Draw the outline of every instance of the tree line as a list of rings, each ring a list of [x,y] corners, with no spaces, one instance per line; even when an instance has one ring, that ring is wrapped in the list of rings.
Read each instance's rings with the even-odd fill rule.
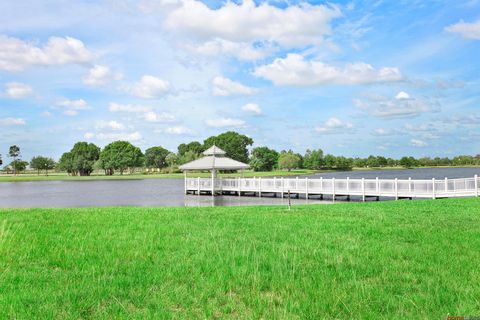
[[[15,173],[25,171],[28,166],[39,174],[43,172],[47,175],[49,170],[59,170],[75,176],[88,176],[95,170],[103,170],[106,175],[130,173],[139,168],[154,169],[158,171],[171,172],[178,172],[178,166],[201,157],[203,152],[214,144],[226,151],[226,156],[241,162],[248,163],[254,171],[292,170],[297,169],[324,170],[349,170],[354,167],[366,168],[402,167],[409,168],[431,166],[453,166],[480,165],[480,155],[473,156],[463,155],[451,158],[429,157],[416,158],[407,156],[397,159],[372,155],[366,158],[353,158],[325,154],[321,149],[307,150],[304,155],[288,150],[283,150],[279,152],[265,146],[253,148],[250,153],[248,148],[254,144],[253,138],[231,131],[209,137],[202,142],[196,141],[180,144],[176,152],[172,152],[160,146],[156,146],[146,149],[144,154],[141,149],[126,141],[116,141],[109,144],[102,149],[94,144],[86,142],[76,142],[70,151],[63,153],[58,162],[49,157],[41,156],[34,156],[29,163],[21,159],[20,147],[14,145],[9,148],[8,156],[13,161],[4,167],[5,171]],[[0,166],[4,163],[0,154]]]

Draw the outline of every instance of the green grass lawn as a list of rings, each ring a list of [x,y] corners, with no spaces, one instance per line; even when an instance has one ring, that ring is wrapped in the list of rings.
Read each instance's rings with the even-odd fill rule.
[[[345,319],[352,318],[375,319],[440,319],[448,315],[480,315],[480,198],[438,200],[356,203],[295,207],[290,211],[283,207],[152,208],[115,208],[0,210],[0,319],[35,319],[99,318],[104,319],[171,319],[214,318]]]
[[[38,181],[60,181],[69,180],[73,181],[82,180],[121,180],[144,179],[183,179],[184,177],[183,173],[179,173],[163,174],[159,173],[151,174],[123,174],[125,175],[116,174],[112,176],[108,176],[101,174],[94,174],[90,176],[70,176],[65,173],[52,173],[47,176],[43,174],[38,175],[36,174],[29,173],[27,174],[20,174],[15,176],[11,175],[0,175],[0,182],[15,182]],[[285,171],[258,172],[250,171],[244,171],[244,177],[261,177],[284,176],[303,175],[312,174],[319,171],[304,169],[297,169],[299,170]],[[211,174],[207,172],[202,172],[200,173],[193,173],[190,175],[197,177],[210,177]],[[240,177],[241,173],[235,173],[231,174],[220,174],[220,176],[236,177]]]

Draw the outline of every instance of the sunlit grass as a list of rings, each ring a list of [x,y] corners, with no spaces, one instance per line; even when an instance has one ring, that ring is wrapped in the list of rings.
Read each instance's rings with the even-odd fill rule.
[[[163,208],[109,208],[4,210],[0,212],[0,318],[32,319],[37,318],[116,318],[254,318],[311,319],[326,318],[403,319],[424,318],[439,319],[448,314],[455,315],[478,314],[480,309],[480,199],[471,199],[383,202],[294,207],[290,212],[283,207]]]

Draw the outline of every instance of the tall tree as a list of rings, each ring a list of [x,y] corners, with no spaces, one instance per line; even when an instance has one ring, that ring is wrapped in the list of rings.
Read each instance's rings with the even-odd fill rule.
[[[315,150],[311,150],[307,149],[306,153],[303,160],[304,166],[305,168],[313,170],[318,170],[322,168],[324,164],[323,159],[323,150],[319,149]]]
[[[208,138],[204,141],[204,148],[205,150],[214,145],[214,144],[225,151],[227,156],[235,160],[240,161],[245,163],[248,162],[248,146],[251,146],[254,142],[252,138],[240,134],[232,131],[228,131],[217,136],[212,136]]]
[[[14,175],[16,175],[17,171],[16,169],[17,167],[16,163],[17,159],[20,155],[20,149],[18,146],[14,145],[11,145],[9,149],[9,157],[13,158],[13,165]]]
[[[200,142],[196,141],[193,141],[187,144],[183,143],[178,146],[178,154],[180,157],[185,155],[188,152],[192,152],[198,155],[202,153],[204,151],[204,147],[203,146]]]
[[[165,159],[170,152],[164,148],[160,146],[156,146],[158,147],[152,147],[146,150],[145,153],[145,165],[150,168],[156,168],[160,169],[166,167],[167,165]]]
[[[138,147],[133,146],[130,142],[124,141],[116,141],[111,143],[104,148],[101,153],[100,158],[103,163],[104,167],[108,170],[118,170],[122,175],[127,168],[133,168],[143,166],[145,158],[141,151]]]
[[[45,175],[48,175],[48,170],[51,170],[55,168],[55,162],[53,159],[46,157],[40,156],[36,156],[31,159],[30,163],[30,167],[35,170],[37,170],[37,175],[39,175],[41,170],[45,170]]]
[[[293,169],[299,168],[301,165],[301,157],[297,154],[296,154],[291,151],[287,152],[282,152],[279,157],[278,162],[279,167],[282,169],[287,169],[289,172]]]
[[[89,176],[93,171],[95,162],[99,159],[100,153],[100,148],[93,143],[81,142],[77,142],[73,147],[70,153],[71,153],[73,169],[78,172],[79,176]]]
[[[278,162],[279,153],[274,150],[267,147],[257,147],[252,150],[252,157],[250,161],[250,165],[254,171],[272,171],[274,167]]]
[[[16,161],[12,161],[9,166],[15,172],[20,172],[25,171],[29,163],[26,161],[19,160],[17,159]]]
[[[67,152],[63,153],[60,159],[58,164],[58,168],[65,171],[73,176],[76,176],[78,172],[77,171],[74,167],[73,162],[73,157],[71,152]]]

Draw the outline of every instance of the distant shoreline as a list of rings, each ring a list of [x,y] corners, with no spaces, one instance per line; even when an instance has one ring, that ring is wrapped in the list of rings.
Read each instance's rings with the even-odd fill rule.
[[[137,173],[120,175],[120,174],[109,176],[102,174],[94,174],[90,176],[70,176],[65,173],[57,173],[52,173],[47,176],[43,174],[38,175],[33,173],[21,174],[14,176],[10,174],[0,175],[0,183],[5,182],[23,182],[46,181],[82,181],[105,180],[132,180],[155,179],[183,179],[183,173],[161,173],[141,174]],[[315,170],[301,169],[289,171],[278,171],[262,172],[246,171],[243,177],[265,177],[300,176],[304,176],[319,173],[357,171],[383,171],[398,170],[421,169],[425,169],[472,168],[480,168],[480,166],[470,165],[471,166],[431,166],[410,168],[398,167],[366,168],[354,168],[351,170]],[[196,174],[192,173],[188,176],[210,177],[210,174],[206,172]],[[240,173],[222,174],[219,176],[230,176],[241,177]]]

